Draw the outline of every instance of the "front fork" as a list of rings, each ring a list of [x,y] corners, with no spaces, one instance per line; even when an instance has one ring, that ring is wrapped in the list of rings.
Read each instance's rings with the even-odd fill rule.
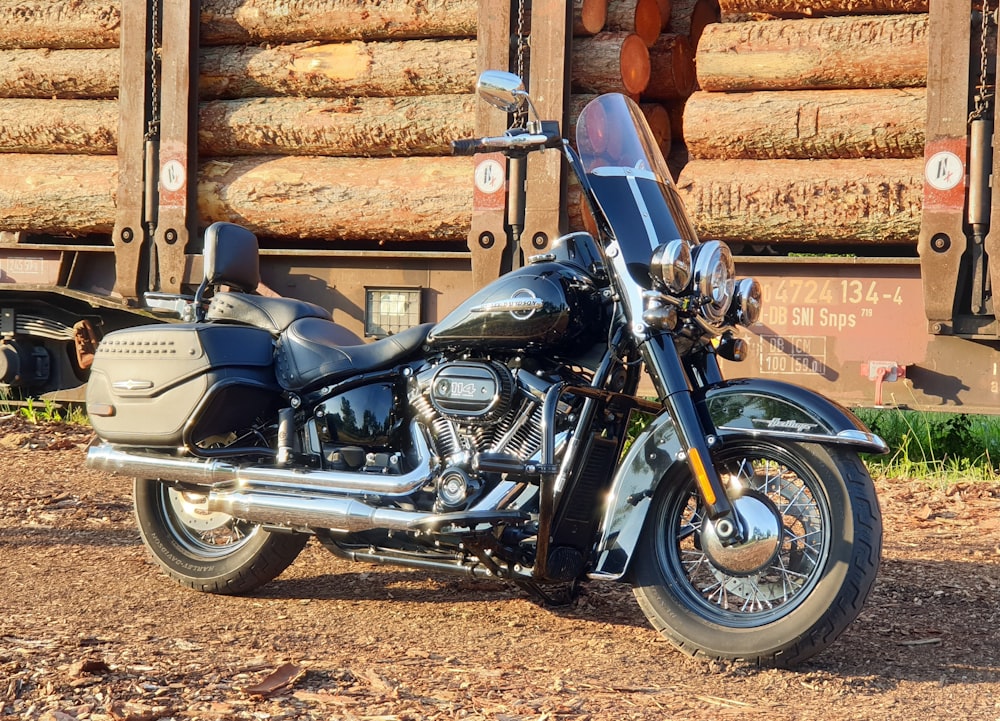
[[[717,535],[725,546],[743,542],[746,538],[741,522],[728,498],[725,487],[712,461],[710,449],[719,440],[713,435],[706,435],[694,402],[685,369],[669,334],[652,334],[639,345],[640,352],[662,403],[673,420],[681,449],[680,454],[692,472],[699,494]],[[713,356],[703,363],[705,372],[722,378]]]

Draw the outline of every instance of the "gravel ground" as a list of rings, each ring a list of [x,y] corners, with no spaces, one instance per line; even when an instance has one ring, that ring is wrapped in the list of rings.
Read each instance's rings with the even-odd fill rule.
[[[0,418],[0,719],[151,721],[155,719],[305,719],[550,721],[596,719],[937,719],[1000,719],[1000,485],[961,483],[941,492],[913,480],[878,480],[886,533],[880,578],[863,614],[833,647],[796,670],[758,670],[745,665],[695,661],[675,651],[648,626],[627,587],[590,583],[572,606],[543,608],[519,590],[504,584],[340,561],[312,542],[287,572],[253,596],[233,598],[200,594],[180,587],[160,573],[147,557],[131,516],[130,481],[84,468],[88,429],[57,425],[29,426],[17,418]]]

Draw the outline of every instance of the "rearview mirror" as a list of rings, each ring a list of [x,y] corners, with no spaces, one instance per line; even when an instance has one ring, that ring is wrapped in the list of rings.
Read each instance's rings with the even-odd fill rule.
[[[489,70],[483,72],[479,77],[477,84],[477,94],[492,106],[510,113],[521,111],[528,102],[528,98],[521,78],[514,74],[502,71]]]

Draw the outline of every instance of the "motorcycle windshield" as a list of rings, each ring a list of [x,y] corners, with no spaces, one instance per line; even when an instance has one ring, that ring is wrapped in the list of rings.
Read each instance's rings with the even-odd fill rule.
[[[609,223],[632,278],[644,288],[652,288],[648,273],[652,250],[660,244],[679,238],[694,244],[699,241],[670,176],[666,163],[641,111],[634,101],[620,94],[605,94],[592,101],[584,108],[577,122],[577,150],[598,204]]]

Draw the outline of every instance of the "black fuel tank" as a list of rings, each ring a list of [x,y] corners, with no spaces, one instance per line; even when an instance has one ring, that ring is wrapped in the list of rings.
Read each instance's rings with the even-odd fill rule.
[[[557,352],[570,352],[576,348],[588,348],[607,337],[607,317],[601,292],[589,275],[578,268],[554,262],[540,262],[512,271],[481,289],[435,325],[426,341],[433,348],[550,349]]]

